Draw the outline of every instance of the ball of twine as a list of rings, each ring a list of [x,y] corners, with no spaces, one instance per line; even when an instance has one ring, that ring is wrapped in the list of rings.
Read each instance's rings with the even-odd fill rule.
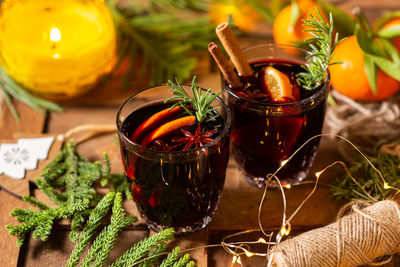
[[[390,261],[391,257],[378,261],[373,261],[386,255],[392,255],[400,251],[400,211],[398,203],[392,200],[384,200],[364,208],[360,208],[360,204],[353,205],[350,213],[330,225],[307,232],[278,244],[270,250],[268,266],[278,267],[332,267],[341,266],[345,267],[356,266],[367,264],[374,266],[378,266],[386,263]]]
[[[351,141],[364,152],[369,153],[373,153],[377,145],[382,144],[390,143],[400,139],[400,95],[395,96],[387,100],[381,102],[365,103],[355,101],[348,97],[341,94],[335,90],[331,90],[331,95],[336,102],[336,106],[329,105],[326,116],[326,129],[328,133],[342,135]],[[350,154],[344,149],[348,146],[341,145],[339,148],[343,156],[347,158]]]

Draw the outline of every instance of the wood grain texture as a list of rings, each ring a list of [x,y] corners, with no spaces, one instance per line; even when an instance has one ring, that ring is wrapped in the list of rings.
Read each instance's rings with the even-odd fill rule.
[[[29,134],[36,133],[34,134],[42,133],[44,127],[46,115],[41,113],[40,113],[23,103],[18,101],[13,101],[15,107],[20,117],[20,122],[17,122],[4,102],[1,106],[0,121],[0,140],[5,139],[11,139],[15,133],[24,133]]]
[[[17,207],[22,208],[28,208],[30,205],[17,198],[6,192],[0,188],[0,237],[0,266],[6,266],[12,267],[17,266],[18,258],[20,250],[17,246],[16,242],[17,238],[9,235],[5,227],[7,225],[14,225],[18,223],[13,217],[9,214],[12,209]]]
[[[70,231],[56,230],[46,242],[39,240],[31,239],[22,256],[20,266],[34,267],[53,266],[65,266],[73,249],[75,244],[70,241],[68,237]],[[116,241],[116,245],[113,249],[105,266],[107,266],[120,256],[133,245],[142,239],[148,236],[148,231],[138,231],[140,230],[132,231],[127,230],[122,232],[121,232]]]

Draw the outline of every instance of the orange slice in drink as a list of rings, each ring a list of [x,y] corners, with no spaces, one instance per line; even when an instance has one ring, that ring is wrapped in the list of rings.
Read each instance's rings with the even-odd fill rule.
[[[267,66],[264,71],[264,76],[263,78],[265,89],[270,96],[273,102],[286,102],[295,100],[292,87],[290,80],[288,76],[282,72],[270,66]]]
[[[173,109],[167,108],[158,112],[151,116],[146,120],[138,126],[131,136],[131,140],[135,142],[140,142],[140,138],[141,139],[148,133],[152,130],[156,129],[159,126],[165,121],[169,118],[174,117],[172,116],[176,116],[183,110],[179,107],[174,107]]]
[[[149,145],[153,141],[166,135],[182,128],[194,125],[196,121],[196,117],[194,116],[186,116],[168,122],[164,124],[163,124],[146,136],[141,143],[141,145],[145,147]]]

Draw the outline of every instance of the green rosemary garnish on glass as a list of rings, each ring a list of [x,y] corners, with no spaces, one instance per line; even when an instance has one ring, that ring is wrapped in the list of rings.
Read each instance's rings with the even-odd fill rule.
[[[171,109],[177,106],[181,106],[188,114],[192,116],[196,116],[197,123],[201,123],[207,121],[213,120],[220,115],[214,111],[216,108],[211,105],[211,104],[220,93],[216,94],[212,93],[210,89],[204,90],[196,86],[195,82],[196,78],[194,75],[191,86],[192,97],[188,95],[186,91],[185,91],[176,78],[176,83],[171,82],[173,81],[168,81],[167,85],[171,88],[171,94],[175,95],[165,100],[165,102],[173,101],[178,101],[171,106]],[[193,109],[192,111],[188,106],[192,107]]]
[[[311,49],[310,53],[305,58],[309,61],[301,67],[305,68],[305,72],[301,72],[296,75],[296,80],[300,86],[306,89],[311,90],[315,89],[322,85],[326,78],[328,67],[334,64],[338,64],[338,62],[330,63],[334,49],[338,43],[345,39],[338,40],[338,33],[336,33],[333,40],[333,21],[331,12],[329,15],[329,23],[326,23],[318,9],[316,9],[319,15],[319,19],[311,14],[309,14],[312,19],[303,19],[304,26],[311,28],[305,31],[309,32],[315,37],[306,40],[305,42],[308,43]]]

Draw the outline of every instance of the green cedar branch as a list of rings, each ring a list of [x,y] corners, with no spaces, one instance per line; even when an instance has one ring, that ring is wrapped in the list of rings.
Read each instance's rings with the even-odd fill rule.
[[[110,267],[125,266],[130,266],[134,264],[138,261],[146,257],[150,251],[156,247],[159,243],[168,241],[173,239],[174,233],[174,229],[169,228],[162,231],[155,235],[149,237],[139,242],[132,247],[127,251],[113,263]]]
[[[77,242],[71,254],[67,264],[68,267],[77,266],[83,253],[94,235],[103,218],[107,215],[110,207],[114,200],[115,194],[114,192],[110,192],[104,197],[101,200],[94,209],[90,215],[85,227],[81,233]]]

